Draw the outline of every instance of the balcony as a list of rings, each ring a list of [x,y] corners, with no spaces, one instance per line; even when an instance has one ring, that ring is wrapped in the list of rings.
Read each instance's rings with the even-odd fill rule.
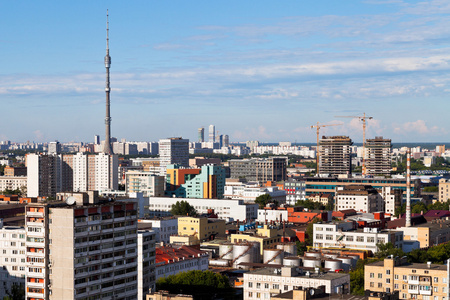
[[[27,287],[38,288],[44,288],[45,286],[44,282],[39,283],[37,282],[28,282],[26,283]]]
[[[26,275],[26,277],[35,278],[43,278],[45,277],[45,273],[41,272],[43,273],[33,272],[28,272],[27,270]]]
[[[414,294],[418,295],[419,294],[419,290],[418,289],[414,289],[412,290],[408,289],[408,293],[410,294]]]
[[[44,294],[45,293],[40,294],[42,293],[37,293],[27,292],[27,298],[43,299],[45,299]]]

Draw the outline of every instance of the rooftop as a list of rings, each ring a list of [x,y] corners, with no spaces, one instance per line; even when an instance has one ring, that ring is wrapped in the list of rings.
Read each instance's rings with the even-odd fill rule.
[[[425,269],[447,271],[447,265],[443,264],[431,264],[430,267],[426,264],[420,263],[404,263],[401,265],[396,265],[395,268],[399,268],[416,269]],[[379,261],[367,265],[372,266],[376,266],[383,267],[384,265],[384,261]]]
[[[306,275],[302,275],[302,273],[293,275],[290,277],[305,278],[310,278],[324,280],[331,280],[340,278],[345,276],[349,276],[349,274],[341,273],[317,273],[311,272],[309,276],[305,274]],[[258,275],[281,276],[282,276],[280,271],[279,273],[278,270],[281,271],[281,268],[268,267],[266,268],[259,269],[249,272],[248,274]]]

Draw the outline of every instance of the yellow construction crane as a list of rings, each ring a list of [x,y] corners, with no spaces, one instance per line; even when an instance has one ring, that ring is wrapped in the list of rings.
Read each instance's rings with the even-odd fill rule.
[[[356,118],[363,122],[363,144],[362,163],[362,175],[364,176],[366,175],[365,158],[365,146],[366,140],[365,136],[366,130],[366,120],[369,120],[374,118],[372,117],[366,116],[365,112],[364,111],[363,116],[336,116],[334,117],[345,118]]]
[[[324,127],[333,126],[339,126],[344,124],[326,124],[322,125],[318,121],[316,125],[312,125],[311,128],[316,128],[317,138],[316,158],[316,174],[319,174],[319,142],[320,128]]]

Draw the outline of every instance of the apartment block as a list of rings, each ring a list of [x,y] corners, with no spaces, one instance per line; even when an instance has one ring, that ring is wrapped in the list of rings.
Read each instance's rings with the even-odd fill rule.
[[[155,250],[156,242],[156,236],[155,232],[152,228],[151,224],[147,223],[138,223],[138,237],[137,242],[138,246],[137,248],[138,252],[137,279],[138,286],[137,291],[138,295],[137,299],[142,300],[146,298],[146,294],[150,291],[154,291],[156,287],[155,282],[156,282],[155,271],[155,264],[156,254]]]
[[[425,264],[413,263],[408,263],[400,258],[396,257],[389,257],[381,261],[365,265],[364,276],[364,286],[366,290],[382,292],[390,292],[399,291],[399,299],[449,300],[449,269],[448,264],[440,265],[429,263]]]
[[[25,287],[26,265],[26,248],[25,244],[26,240],[26,232],[24,227],[10,226],[3,226],[3,219],[0,219],[0,283],[0,299],[3,299],[11,289],[13,285],[20,285],[24,288]]]
[[[287,179],[287,175],[286,171],[287,165],[287,157],[271,157],[269,158],[265,158],[239,159],[229,160],[230,174],[230,178],[244,178],[248,181],[257,181],[261,182],[274,181],[283,181]]]
[[[25,176],[0,176],[0,191],[3,191],[7,189],[12,190],[20,189],[22,188],[26,188],[27,184],[27,177]]]
[[[163,176],[157,176],[151,172],[139,171],[127,171],[125,174],[125,189],[127,194],[139,192],[143,193],[143,197],[149,197],[154,196],[159,197],[164,195],[165,180]]]
[[[27,265],[26,270],[26,299],[133,299],[137,299],[137,267],[138,263],[137,242],[137,204],[129,202],[117,202],[101,201],[95,197],[95,193],[90,193],[88,198],[85,194],[77,194],[62,201],[52,201],[48,203],[36,204],[29,204],[26,208],[26,229],[27,233],[26,250]]]
[[[371,213],[380,211],[384,211],[384,201],[382,197],[378,192],[378,191],[371,186],[367,185],[345,185],[347,186],[338,187],[336,192],[335,201],[335,209],[338,211],[342,210],[353,209],[356,211],[366,213]]]
[[[12,177],[19,176],[26,176],[27,174],[27,168],[25,167],[19,167],[5,166],[4,171],[4,176]]]
[[[166,167],[171,164],[177,164],[184,167],[189,167],[189,139],[183,139],[180,137],[175,138],[161,139],[159,142],[159,153],[160,159],[161,175],[165,174]]]
[[[391,153],[392,145],[390,139],[383,139],[383,137],[377,137],[374,139],[366,139],[365,148],[365,166],[367,175],[380,175],[389,176],[391,169]]]
[[[439,180],[439,201],[441,202],[445,202],[449,201],[450,197],[450,191],[449,193],[450,185],[450,181],[447,179],[443,178]]]
[[[306,185],[304,180],[300,180],[289,178],[284,183],[284,190],[286,193],[286,203],[291,205],[295,205],[296,202],[300,200],[305,200],[306,198]]]
[[[319,174],[338,175],[350,175],[352,167],[351,160],[351,147],[353,144],[352,140],[346,136],[332,136],[328,137],[324,136],[319,140]]]

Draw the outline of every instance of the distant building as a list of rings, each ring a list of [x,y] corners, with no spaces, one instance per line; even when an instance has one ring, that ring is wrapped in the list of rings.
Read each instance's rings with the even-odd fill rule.
[[[57,141],[53,142],[48,143],[48,154],[51,155],[61,154],[61,144]]]
[[[283,181],[287,179],[287,175],[286,171],[287,165],[287,157],[269,157],[271,158],[258,159],[260,158],[244,159],[237,159],[229,160],[230,174],[230,178],[244,178],[248,181],[257,181],[261,182],[274,181]]]
[[[202,143],[205,142],[204,135],[204,127],[202,127],[198,129],[198,142]]]
[[[383,137],[377,137],[374,139],[367,139],[365,146],[365,161],[366,175],[382,175],[389,176],[391,169],[391,149],[392,147],[390,139],[383,139]]]
[[[10,177],[19,176],[27,176],[27,168],[25,167],[16,167],[6,166],[4,169],[4,176]]]
[[[221,159],[219,158],[210,158],[200,157],[196,157],[192,159],[189,159],[189,165],[190,167],[199,168],[203,166],[204,165],[221,165]]]
[[[27,186],[27,177],[25,176],[0,176],[0,192],[6,190],[6,189],[10,190],[14,190],[24,188],[28,187]]]
[[[138,171],[129,171],[125,173],[125,189],[127,194],[132,193],[138,192],[142,192],[144,197],[156,196],[157,197],[164,196],[165,180],[164,176],[159,176],[155,175],[150,172]]]
[[[450,190],[450,181],[447,179],[443,178],[439,180],[439,202],[443,203],[449,201],[450,199],[450,193],[449,188]]]
[[[149,219],[140,219],[138,223],[151,224],[152,228],[155,232],[156,236],[156,241],[158,244],[162,242],[162,243],[167,244],[170,242],[170,236],[178,234],[178,221],[176,217],[170,216],[172,217],[164,217]]]
[[[209,140],[207,140],[211,143],[212,141],[212,143],[216,142],[215,131],[215,127],[214,125],[210,125],[209,128]]]
[[[199,245],[201,241],[213,238],[217,235],[225,235],[225,220],[219,219],[210,219],[206,217],[178,217],[178,234],[170,237],[170,244]]]
[[[350,175],[352,167],[351,162],[351,146],[353,143],[349,137],[345,136],[333,136],[327,137],[323,136],[319,142],[319,174],[338,175]]]
[[[290,205],[295,205],[296,202],[300,200],[305,200],[306,198],[305,182],[304,180],[300,180],[289,178],[288,177],[288,181],[284,181],[284,189],[286,193],[286,203]]]
[[[171,164],[177,164],[184,167],[189,167],[189,140],[180,138],[169,138],[167,139],[161,139],[159,142],[159,151],[160,159],[161,175],[165,174],[166,167]]]

